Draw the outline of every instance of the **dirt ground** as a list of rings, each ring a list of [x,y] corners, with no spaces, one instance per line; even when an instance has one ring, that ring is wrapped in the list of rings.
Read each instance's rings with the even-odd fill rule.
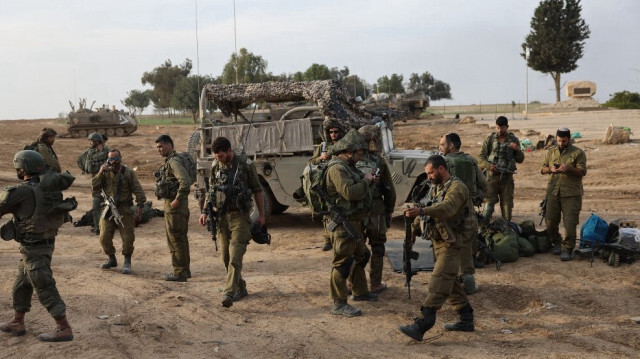
[[[62,226],[57,238],[52,267],[61,294],[66,303],[75,338],[72,342],[50,344],[38,342],[37,334],[53,329],[54,322],[34,296],[32,310],[26,317],[27,335],[16,338],[0,332],[0,357],[51,358],[62,357],[107,358],[342,358],[346,357],[427,358],[640,358],[640,325],[630,319],[640,316],[640,264],[623,264],[616,269],[598,260],[591,267],[585,258],[563,263],[553,254],[540,254],[503,265],[499,272],[492,266],[476,271],[479,292],[469,297],[475,310],[476,331],[472,333],[452,333],[442,330],[443,323],[455,320],[456,314],[448,305],[438,312],[437,324],[426,336],[427,342],[415,343],[397,331],[397,325],[410,323],[426,293],[430,273],[421,272],[413,277],[411,297],[408,301],[403,276],[392,271],[386,262],[383,280],[390,286],[377,302],[356,304],[364,313],[355,319],[330,315],[329,279],[331,254],[320,250],[322,242],[321,224],[304,208],[292,208],[268,221],[273,242],[270,246],[251,244],[245,257],[243,275],[248,284],[249,296],[226,310],[220,304],[225,269],[207,232],[197,224],[198,208],[192,199],[189,235],[193,278],[187,283],[164,282],[160,277],[171,270],[162,217],[137,228],[132,275],[122,275],[119,270],[102,271],[99,266],[105,259],[96,236],[86,227]],[[522,140],[521,132],[530,129],[552,134],[561,125],[584,136],[575,143],[587,153],[588,163],[581,223],[594,211],[609,221],[623,217],[640,223],[640,173],[637,165],[640,154],[639,140],[623,145],[604,145],[599,142],[610,122],[640,131],[640,111],[601,111],[597,112],[529,116],[529,120],[511,120],[511,127]],[[141,126],[133,136],[109,139],[108,147],[122,150],[124,164],[136,169],[149,198],[154,201],[152,175],[162,161],[154,147],[154,139],[161,133],[171,134],[179,150],[184,150],[192,126]],[[434,148],[443,132],[457,131],[461,136],[464,151],[476,155],[484,138],[493,130],[493,116],[476,124],[458,125],[451,119],[413,120],[397,125],[393,134],[398,148]],[[14,153],[33,140],[41,128],[49,125],[64,134],[66,128],[56,120],[0,121],[0,187],[17,183],[11,160]],[[525,162],[517,168],[514,222],[530,219],[539,224],[538,205],[545,192],[546,178],[538,173],[544,151],[527,152]],[[87,140],[60,137],[54,145],[63,167],[78,177],[66,195],[76,197],[81,205],[72,214],[76,220],[91,206],[88,176],[81,175],[74,161],[87,145]],[[16,242],[1,242],[0,253],[0,321],[12,316],[11,288],[20,256]],[[388,236],[390,240],[403,238],[402,220],[396,216]],[[116,234],[116,248],[122,248]]]

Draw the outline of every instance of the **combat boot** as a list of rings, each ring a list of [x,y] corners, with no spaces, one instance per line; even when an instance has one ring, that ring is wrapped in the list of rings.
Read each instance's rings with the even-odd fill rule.
[[[240,300],[248,296],[248,292],[246,288],[242,288],[244,289],[238,289],[235,294],[233,298],[234,303],[235,302]]]
[[[560,256],[561,261],[571,261],[573,258],[571,252],[567,250],[562,250]]]
[[[416,317],[413,324],[405,326],[398,326],[398,329],[404,334],[408,336],[417,341],[422,341],[424,335],[428,330],[432,328],[435,323],[436,317],[436,310],[428,308],[421,307],[422,318]]]
[[[444,329],[448,331],[455,331],[474,332],[474,321],[473,310],[469,302],[467,305],[458,311],[459,315],[459,320],[455,323],[444,324]]]
[[[107,260],[106,262],[102,264],[100,268],[105,270],[109,269],[113,267],[117,267],[117,260],[115,254],[110,254],[112,255],[109,255]]]
[[[352,299],[355,301],[377,301],[378,299],[378,295],[374,293],[370,292],[368,292],[366,293],[358,296],[353,294]]]
[[[46,342],[56,342],[69,341],[73,340],[73,333],[71,328],[65,316],[55,319],[56,323],[56,327],[52,333],[42,334],[38,335],[38,340]]]
[[[122,269],[122,273],[125,274],[130,274],[131,272],[131,255],[125,255],[124,258],[125,258],[124,263]]]
[[[554,244],[552,249],[552,253],[555,255],[560,255],[562,251],[561,248],[560,244]]]
[[[361,310],[350,305],[345,301],[347,300],[343,300],[335,299],[333,307],[331,314],[336,315],[342,315],[348,317],[353,317],[361,315]]]
[[[26,332],[24,321],[25,312],[15,311],[14,317],[11,321],[5,322],[0,323],[0,330],[7,333],[10,333],[15,336],[23,336]]]

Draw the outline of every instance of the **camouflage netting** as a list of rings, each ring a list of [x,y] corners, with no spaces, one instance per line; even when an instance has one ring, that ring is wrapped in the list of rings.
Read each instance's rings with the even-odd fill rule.
[[[250,84],[220,85],[210,84],[203,87],[208,100],[216,104],[225,116],[230,116],[234,114],[240,114],[240,111],[255,102],[265,102],[276,103],[300,101],[317,103],[318,111],[324,116],[337,118],[345,121],[352,128],[358,128],[364,125],[378,122],[382,118],[375,117],[358,107],[354,99],[349,96],[347,90],[339,81],[323,81],[297,82],[273,82]],[[386,124],[391,127],[391,123]]]

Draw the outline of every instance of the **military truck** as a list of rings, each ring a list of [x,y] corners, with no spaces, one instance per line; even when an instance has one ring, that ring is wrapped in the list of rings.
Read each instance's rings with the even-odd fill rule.
[[[413,93],[390,95],[383,93],[371,96],[364,101],[363,104],[366,110],[376,113],[387,112],[389,116],[395,119],[405,121],[409,118],[419,118],[421,113],[430,105],[429,97],[422,92]]]
[[[267,216],[284,212],[290,206],[302,206],[294,197],[294,191],[301,186],[300,177],[315,148],[322,144],[322,123],[325,117],[341,118],[348,128],[358,128],[364,125],[377,123],[382,128],[384,155],[389,165],[397,193],[397,206],[407,201],[414,186],[425,179],[423,164],[434,151],[399,150],[393,145],[392,123],[363,110],[339,81],[311,81],[307,82],[276,82],[253,84],[219,85],[209,84],[202,89],[200,101],[200,129],[190,135],[187,149],[197,160],[198,175],[195,194],[202,207],[204,194],[207,188],[213,158],[212,145],[215,138],[223,136],[229,139],[235,152],[243,152],[254,161],[263,189],[264,207]],[[281,115],[268,121],[257,122],[252,120],[246,107],[256,103],[287,103],[291,102],[306,103],[292,108]],[[224,115],[222,120],[208,112],[211,102]]]
[[[68,116],[68,132],[71,137],[86,138],[89,133],[96,132],[107,135],[108,137],[117,136],[127,136],[137,130],[137,121],[127,112],[117,110],[114,108],[110,109],[106,106],[92,111],[92,106],[86,109],[82,100],[77,111],[70,101],[72,109]]]

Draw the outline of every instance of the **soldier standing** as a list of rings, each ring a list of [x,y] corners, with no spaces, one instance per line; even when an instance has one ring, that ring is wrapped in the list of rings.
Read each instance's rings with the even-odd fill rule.
[[[243,257],[251,237],[251,226],[250,211],[252,207],[251,196],[255,200],[259,213],[257,221],[261,226],[265,224],[262,189],[254,163],[243,154],[238,155],[232,150],[230,141],[224,137],[217,137],[212,146],[215,159],[212,164],[210,183],[205,205],[208,209],[212,207],[217,219],[217,231],[221,244],[222,257],[227,273],[222,301],[222,305],[227,308],[232,306],[234,301],[238,301],[248,295],[246,282],[241,276]],[[199,219],[199,223],[204,226],[206,222],[206,214],[202,214]]]
[[[553,254],[561,254],[561,261],[571,261],[576,242],[576,228],[579,222],[579,215],[581,208],[583,191],[582,178],[587,174],[586,157],[584,151],[572,145],[570,130],[566,128],[557,129],[556,138],[557,144],[549,149],[542,164],[541,173],[549,175],[546,198],[546,212],[545,216],[546,226],[553,245]],[[560,235],[558,226],[562,215],[565,232],[564,241]]]
[[[330,160],[329,151],[333,145],[343,137],[346,132],[342,124],[338,118],[327,117],[323,122],[323,128],[325,141],[321,143],[321,145],[317,147],[312,157],[308,162],[316,165]],[[325,230],[324,236],[325,242],[322,248],[323,251],[328,251],[332,249],[332,246],[329,234]],[[326,216],[323,219],[323,224],[326,228],[326,223],[330,220]]]
[[[427,199],[432,205],[425,207],[416,207],[405,210],[405,216],[412,217],[421,216],[426,221],[426,234],[432,242],[436,260],[434,269],[429,283],[427,296],[421,304],[421,312],[411,325],[397,327],[401,332],[418,341],[422,341],[424,333],[430,329],[435,323],[437,310],[447,301],[459,314],[459,321],[453,324],[446,324],[443,329],[451,331],[474,331],[473,310],[461,285],[457,280],[457,275],[460,265],[460,254],[464,229],[463,225],[469,208],[469,191],[463,182],[449,174],[446,161],[442,156],[433,155],[426,162],[425,171],[432,186],[436,186]],[[415,241],[415,233],[413,239]]]
[[[488,192],[485,201],[485,207],[483,213],[484,221],[483,225],[488,224],[494,211],[494,207],[496,203],[500,202],[501,212],[503,218],[511,222],[514,194],[514,184],[513,175],[516,170],[516,163],[522,163],[524,160],[524,154],[521,150],[519,140],[512,132],[508,132],[508,118],[501,116],[496,119],[496,132],[487,137],[483,143],[481,151],[478,157],[479,166],[487,171]]]
[[[50,169],[56,172],[61,173],[61,167],[59,163],[58,158],[55,152],[52,147],[56,139],[57,133],[53,128],[44,127],[39,136],[36,140],[36,146],[35,150],[41,154],[44,159],[47,171]]]
[[[90,174],[93,178],[100,170],[102,165],[107,161],[109,149],[105,144],[106,140],[102,134],[95,132],[89,135],[88,138],[90,147],[77,158],[77,164],[83,174]],[[95,234],[99,234],[99,228],[101,208],[102,198],[99,191],[92,191],[92,213],[93,219],[92,232]]]
[[[108,256],[108,260],[101,265],[101,269],[109,269],[117,266],[113,239],[116,227],[118,229],[122,240],[122,253],[124,257],[124,263],[122,269],[123,274],[131,274],[131,257],[134,250],[135,237],[134,233],[135,221],[131,207],[133,203],[133,195],[135,195],[136,207],[136,217],[140,218],[146,198],[144,191],[134,171],[122,164],[122,156],[119,150],[113,149],[108,154],[108,161],[101,166],[99,171],[92,180],[93,193],[104,193],[112,198],[117,207],[118,212],[122,216],[120,224],[116,223],[113,211],[103,213],[110,213],[112,217],[103,216],[100,220],[100,243],[104,252]],[[105,202],[103,208],[109,205]],[[108,211],[107,207],[102,209]]]
[[[362,159],[355,165],[361,172],[375,175],[371,186],[372,205],[369,212],[368,223],[365,230],[365,235],[368,239],[371,247],[370,282],[370,291],[377,294],[383,292],[387,287],[386,283],[382,282],[383,263],[385,252],[386,234],[390,225],[396,199],[395,189],[387,163],[381,155],[382,147],[380,127],[375,125],[365,125],[359,129],[368,147]]]
[[[350,130],[345,136],[332,147],[330,155],[334,156],[327,166],[325,182],[326,193],[335,211],[340,211],[345,218],[345,222],[336,226],[331,232],[331,222],[327,225],[334,253],[330,283],[330,288],[333,304],[332,314],[350,317],[361,315],[361,311],[347,303],[347,278],[352,283],[353,301],[376,301],[379,296],[370,292],[367,283],[365,269],[371,254],[366,247],[362,230],[366,223],[367,213],[371,208],[371,199],[368,185],[374,180],[371,173],[362,174],[354,165],[362,158],[367,146],[361,134],[355,130]]]
[[[477,249],[477,245],[478,223],[474,208],[481,205],[483,200],[483,194],[487,192],[487,183],[485,178],[478,166],[476,159],[470,155],[460,151],[461,143],[461,139],[457,133],[447,133],[440,138],[439,149],[447,163],[448,168],[450,175],[459,178],[468,188],[470,201],[469,212],[464,224],[465,230],[463,233],[463,247],[461,251],[460,270],[460,280],[466,293],[469,294],[475,293],[476,289],[476,284],[474,276],[476,266],[474,262],[475,257],[473,255]]]
[[[156,196],[160,199],[164,199],[165,225],[167,240],[172,262],[173,272],[163,276],[163,280],[170,281],[186,282],[191,277],[190,266],[190,257],[188,237],[188,228],[189,216],[188,197],[190,190],[191,180],[188,170],[178,157],[171,137],[167,135],[161,135],[155,140],[157,152],[165,158],[165,162],[156,173]]]
[[[74,179],[70,174],[45,173],[45,163],[43,157],[36,151],[27,150],[16,153],[14,163],[18,176],[23,182],[19,185],[5,188],[0,194],[0,216],[11,212],[14,218],[2,226],[2,239],[7,240],[14,239],[21,243],[20,252],[22,256],[13,288],[13,306],[15,313],[12,321],[0,323],[0,330],[20,337],[26,333],[24,321],[25,313],[30,311],[33,292],[35,291],[39,300],[56,322],[56,328],[52,333],[39,335],[38,340],[50,342],[69,341],[73,339],[73,333],[66,317],[66,306],[59,293],[51,269],[51,262],[57,230],[64,223],[64,214],[48,214],[52,207],[48,200],[50,193],[55,192],[62,196],[60,191],[69,187]]]

